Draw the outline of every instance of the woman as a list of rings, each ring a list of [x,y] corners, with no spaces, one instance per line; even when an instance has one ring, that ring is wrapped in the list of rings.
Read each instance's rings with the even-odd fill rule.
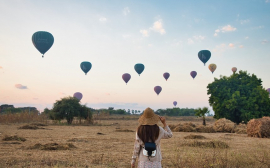
[[[136,133],[136,138],[134,148],[134,150],[131,163],[131,167],[135,167],[136,158],[138,157],[138,168],[150,168],[154,167],[156,168],[160,168],[162,167],[161,162],[162,159],[160,147],[160,140],[163,139],[167,139],[172,137],[172,133],[169,127],[167,126],[165,117],[161,117],[155,114],[153,110],[150,108],[146,108],[141,116],[138,121],[139,122],[139,126]],[[156,149],[155,154],[151,155],[153,156],[147,156],[149,155],[142,151],[144,151],[145,143],[149,142],[154,142],[156,145]],[[165,130],[161,127],[157,125],[157,124],[159,120],[163,123]]]

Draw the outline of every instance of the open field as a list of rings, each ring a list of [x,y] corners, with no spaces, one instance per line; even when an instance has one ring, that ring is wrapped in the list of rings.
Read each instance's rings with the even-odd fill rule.
[[[0,167],[130,167],[130,163],[133,150],[133,146],[138,116],[122,117],[124,116],[114,116],[106,118],[99,119],[96,118],[94,126],[60,125],[36,126],[43,129],[17,129],[27,124],[6,124],[0,125]],[[166,140],[162,140],[161,145],[163,157],[162,163],[163,167],[266,167],[270,167],[270,139],[265,139],[251,138],[244,134],[224,133],[203,133],[173,132],[173,138]],[[167,124],[176,124],[190,121],[196,124],[202,124],[200,119],[189,117],[168,117]],[[185,139],[190,134],[194,134],[203,136],[207,139]],[[3,139],[8,136],[14,136],[18,136],[8,141]],[[213,124],[214,120],[208,117],[207,124]]]

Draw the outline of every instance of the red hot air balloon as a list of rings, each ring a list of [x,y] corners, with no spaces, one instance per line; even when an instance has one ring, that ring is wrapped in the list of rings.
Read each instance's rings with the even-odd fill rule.
[[[237,70],[237,68],[235,67],[232,68],[233,73],[235,73]]]
[[[74,93],[73,97],[77,98],[79,101],[81,100],[83,96],[82,93],[78,92],[77,92],[75,93]]]
[[[131,75],[127,73],[126,73],[122,75],[122,79],[125,81],[126,85],[131,78]]]
[[[155,86],[154,89],[154,90],[157,94],[158,96],[159,94],[162,90],[163,89],[159,86]]]
[[[170,76],[171,75],[167,72],[166,71],[163,75],[163,76],[166,80],[167,82],[167,80]]]
[[[197,72],[196,71],[191,71],[190,74],[194,80],[195,76],[196,78]]]
[[[175,107],[177,105],[177,101],[174,101],[173,104]]]

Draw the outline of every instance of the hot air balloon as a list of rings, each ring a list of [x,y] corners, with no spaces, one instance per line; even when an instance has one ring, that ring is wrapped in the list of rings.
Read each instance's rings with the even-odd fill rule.
[[[205,66],[205,63],[209,60],[211,56],[211,52],[208,50],[201,50],[198,54],[199,59],[204,63]]]
[[[81,100],[83,96],[82,93],[78,92],[77,92],[75,93],[74,93],[73,97],[77,98],[79,101]]]
[[[213,73],[216,69],[217,68],[216,64],[210,64],[208,67],[209,69],[212,73],[213,75]]]
[[[166,80],[167,82],[167,80],[170,76],[171,75],[167,72],[166,71],[163,75],[163,76]]]
[[[232,68],[233,73],[235,73],[237,70],[237,68],[235,67]]]
[[[144,71],[144,67],[145,68],[143,64],[139,63],[135,65],[134,67],[135,71],[139,74],[140,77],[140,74]]]
[[[270,95],[270,88],[267,89],[267,90]]]
[[[32,41],[37,50],[42,54],[43,54],[42,57],[44,57],[44,54],[50,49],[54,42],[54,38],[52,34],[48,32],[44,31],[37,31],[39,32],[35,32],[32,36]]]
[[[197,72],[196,71],[191,71],[190,74],[194,80],[195,76],[196,78]]]
[[[85,61],[81,63],[80,66],[82,70],[85,74],[85,75],[89,72],[92,67],[92,64],[89,62]]]
[[[131,75],[127,73],[126,73],[122,75],[122,79],[125,81],[126,85],[131,78]]]
[[[174,101],[173,104],[175,107],[177,105],[177,101]]]
[[[158,96],[159,94],[162,90],[163,89],[159,86],[155,86],[154,88],[154,92],[155,91]]]

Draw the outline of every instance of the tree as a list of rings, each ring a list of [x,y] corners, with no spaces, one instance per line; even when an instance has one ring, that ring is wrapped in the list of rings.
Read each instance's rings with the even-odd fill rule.
[[[221,118],[226,118],[234,122],[239,123],[243,121],[246,123],[253,118],[260,118],[264,116],[270,116],[270,103],[269,94],[262,86],[262,80],[257,78],[257,76],[253,74],[251,75],[244,71],[239,71],[239,73],[235,73],[228,77],[224,76],[221,76],[220,79],[215,78],[214,81],[207,86],[208,90],[207,94],[210,95],[209,100],[209,104],[212,106],[215,113],[214,118],[218,119]]]
[[[203,107],[201,110],[201,108],[195,109],[195,113],[196,111],[195,115],[199,117],[202,117],[203,119],[203,125],[206,126],[206,124],[205,117],[207,113],[208,115],[210,111],[207,107]]]
[[[54,119],[59,120],[66,118],[68,124],[71,124],[73,120],[74,117],[78,115],[81,109],[81,106],[78,99],[76,98],[70,97],[66,97],[59,100],[58,100],[54,103],[52,111]]]

